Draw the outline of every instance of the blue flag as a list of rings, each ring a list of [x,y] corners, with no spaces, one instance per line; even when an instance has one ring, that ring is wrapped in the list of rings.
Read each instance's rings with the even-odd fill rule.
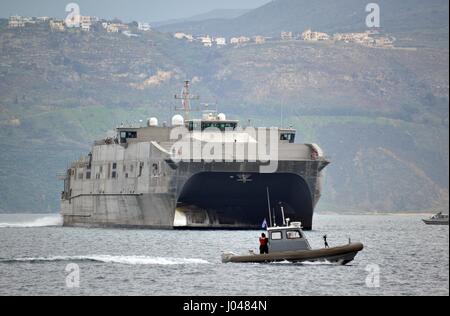
[[[267,229],[268,227],[267,221],[265,218],[262,224],[262,229]]]

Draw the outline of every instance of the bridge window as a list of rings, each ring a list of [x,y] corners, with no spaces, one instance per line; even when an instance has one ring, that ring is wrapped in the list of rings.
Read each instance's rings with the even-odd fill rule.
[[[294,143],[295,141],[295,134],[293,133],[282,133],[280,137],[280,140],[283,141],[288,141],[290,143]]]
[[[282,238],[282,233],[281,231],[277,231],[275,232],[271,232],[271,239],[274,240],[281,240]]]
[[[189,131],[198,130],[200,129],[200,123],[196,122],[189,122],[188,127]]]
[[[230,123],[219,123],[207,122],[203,122],[202,125],[202,130],[204,130],[210,128],[214,128],[218,129],[223,132],[227,130],[234,130],[238,124],[229,122]]]
[[[120,134],[120,142],[122,143],[126,143],[127,141],[127,139],[136,139],[137,137],[137,132],[135,131],[121,131]]]
[[[237,122],[219,122],[221,123],[215,122],[189,122],[188,127],[190,131],[198,130],[201,128],[202,131],[209,128],[213,128],[218,129],[223,132],[227,130],[235,130],[237,126]]]
[[[159,164],[155,163],[152,166],[152,177],[158,177],[160,173],[159,171],[160,167]]]
[[[287,231],[287,239],[301,239],[302,237],[301,233],[298,231]]]

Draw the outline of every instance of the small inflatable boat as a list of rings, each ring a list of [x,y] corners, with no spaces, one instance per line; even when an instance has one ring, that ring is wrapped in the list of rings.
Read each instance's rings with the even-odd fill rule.
[[[256,263],[289,262],[295,263],[308,262],[327,262],[345,265],[353,261],[356,256],[365,247],[360,243],[350,243],[346,245],[338,247],[319,249],[315,250],[311,249],[310,245],[301,228],[301,223],[288,223],[285,227],[272,227],[267,229],[267,233],[269,241],[269,254],[256,254],[252,252],[248,255],[238,255],[231,253],[224,253],[222,256],[222,263]]]

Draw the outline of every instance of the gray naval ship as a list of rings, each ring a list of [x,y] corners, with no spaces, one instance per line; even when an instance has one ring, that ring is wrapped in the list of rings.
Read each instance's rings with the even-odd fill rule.
[[[269,218],[268,205],[275,215],[281,209],[293,222],[301,222],[305,230],[312,229],[313,211],[321,196],[321,171],[330,163],[317,144],[299,144],[295,142],[296,132],[293,128],[263,128],[268,135],[251,133],[240,127],[238,121],[227,119],[225,115],[212,111],[204,111],[201,119],[190,119],[191,108],[190,101],[199,98],[190,94],[190,83],[186,81],[181,95],[174,96],[182,101],[184,116],[174,115],[171,126],[165,123],[159,125],[157,117],[148,119],[146,126],[118,126],[116,137],[95,141],[89,154],[72,163],[66,172],[58,175],[64,182],[64,189],[61,195],[61,212],[65,226],[89,227],[109,227],[163,229],[258,229],[265,222],[282,225],[282,218]],[[186,159],[180,159],[182,148],[175,147],[181,138],[193,140],[202,150],[212,142],[224,148],[242,147],[248,154],[243,160],[236,149],[221,159],[210,160],[191,155]],[[275,133],[275,151],[264,148],[275,154],[264,161],[256,156],[251,156],[249,149],[255,146],[265,146],[270,133]],[[174,128],[184,128],[184,135],[174,139],[171,135]],[[263,168],[272,163],[276,163],[276,169],[268,171]]]

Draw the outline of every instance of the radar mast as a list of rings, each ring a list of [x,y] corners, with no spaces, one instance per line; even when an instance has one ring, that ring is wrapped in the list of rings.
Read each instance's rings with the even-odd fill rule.
[[[184,83],[184,86],[181,95],[176,94],[174,99],[181,100],[182,106],[181,108],[176,108],[177,111],[184,111],[184,120],[186,121],[190,119],[191,106],[190,103],[191,100],[198,100],[201,98],[197,95],[191,95],[190,92],[190,81],[186,80]]]

